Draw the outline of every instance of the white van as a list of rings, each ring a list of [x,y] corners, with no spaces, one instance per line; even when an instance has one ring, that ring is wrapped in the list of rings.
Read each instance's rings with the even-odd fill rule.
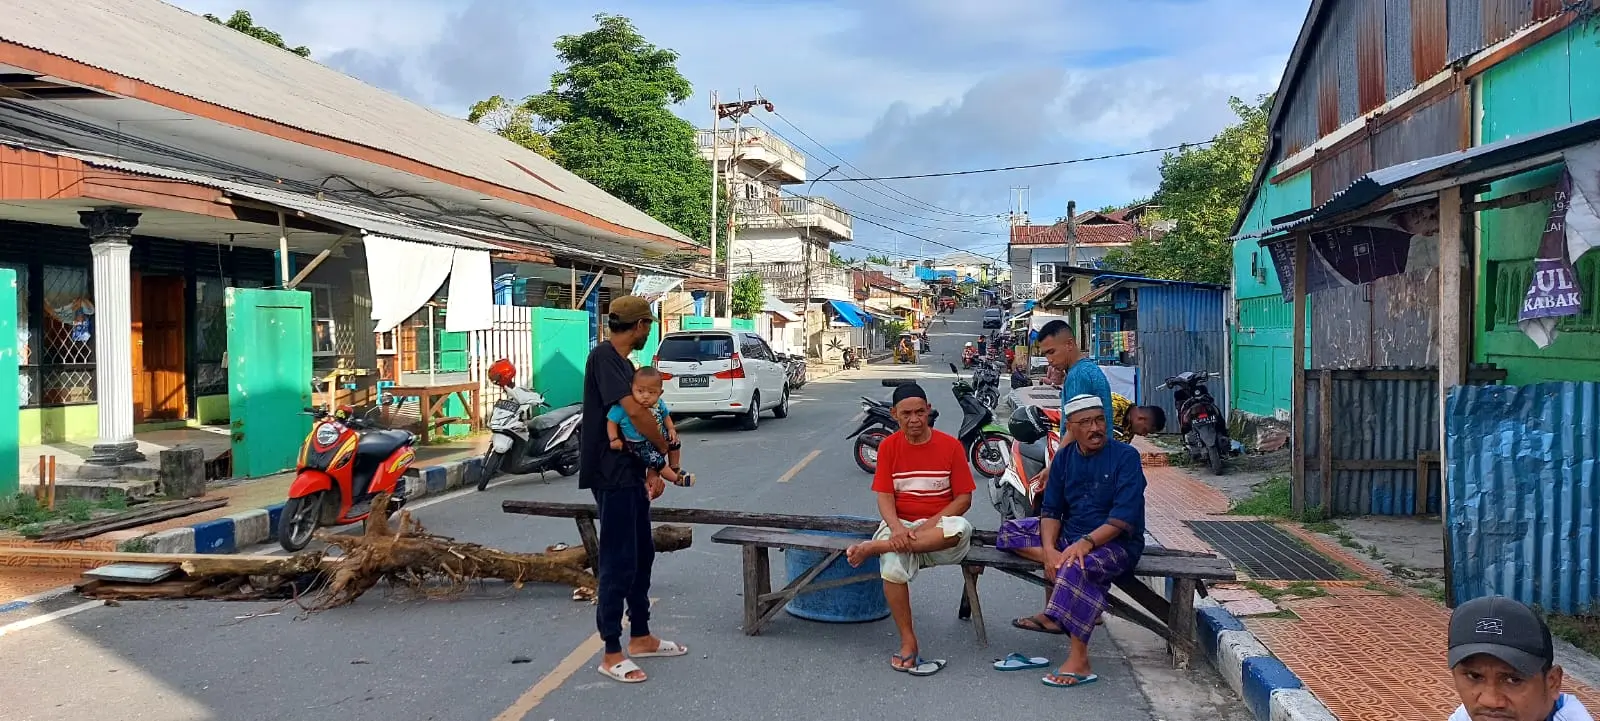
[[[663,375],[663,397],[676,419],[695,417],[739,416],[744,430],[756,430],[762,412],[771,410],[776,418],[787,418],[789,407],[789,392],[786,369],[765,341],[756,334],[729,330],[697,330],[667,333],[662,339],[653,362]]]

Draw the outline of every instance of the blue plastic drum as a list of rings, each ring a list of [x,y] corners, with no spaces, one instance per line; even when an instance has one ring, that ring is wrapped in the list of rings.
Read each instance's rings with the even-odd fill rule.
[[[826,568],[812,583],[818,583],[872,573],[874,578],[850,585],[797,596],[785,606],[786,612],[795,617],[812,621],[832,623],[853,623],[877,621],[890,616],[881,581],[875,577],[879,570],[878,559],[874,558],[857,567],[853,567],[842,556]],[[791,582],[826,557],[824,553],[798,549],[787,549],[785,553],[787,577]],[[804,531],[812,535],[852,538],[866,540],[871,535],[821,531]]]

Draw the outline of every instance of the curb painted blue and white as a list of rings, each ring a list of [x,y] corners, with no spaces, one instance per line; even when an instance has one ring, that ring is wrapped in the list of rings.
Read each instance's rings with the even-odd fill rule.
[[[1213,666],[1259,721],[1338,721],[1337,717],[1305,687],[1295,673],[1278,659],[1235,617],[1214,601],[1202,598],[1196,605],[1197,633],[1201,647]]]
[[[121,542],[117,550],[163,553],[233,554],[244,548],[276,540],[283,504],[279,503],[265,508],[249,510],[189,526],[166,530]],[[408,502],[429,496],[435,496],[477,482],[480,469],[481,457],[471,457],[438,465],[420,468],[405,478]]]

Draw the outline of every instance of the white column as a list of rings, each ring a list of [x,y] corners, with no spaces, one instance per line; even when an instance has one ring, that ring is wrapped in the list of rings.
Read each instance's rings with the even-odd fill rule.
[[[112,208],[80,212],[80,222],[89,229],[93,259],[93,279],[95,308],[94,331],[99,440],[87,462],[100,465],[120,465],[145,459],[134,440],[133,372],[131,337],[131,247],[128,242],[140,214]]]

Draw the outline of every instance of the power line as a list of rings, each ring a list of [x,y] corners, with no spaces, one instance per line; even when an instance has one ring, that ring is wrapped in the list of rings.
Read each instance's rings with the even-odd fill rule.
[[[859,178],[843,177],[835,179],[823,178],[813,182],[835,183],[858,182],[946,177],[1022,170],[1082,163],[1192,148],[1210,144],[1215,141],[1207,140],[1199,142],[1096,156],[1022,165],[919,174]]]
[[[908,226],[944,232],[961,233],[997,237],[1008,237],[1009,234],[965,229],[947,228],[925,225],[903,221],[878,215],[856,211],[849,211],[850,215],[854,217],[864,216]],[[998,221],[999,217],[992,220]]]
[[[864,217],[856,217],[855,219],[890,231],[918,241],[962,252],[970,253],[975,256],[994,260],[1000,263],[1008,263],[1010,262],[997,256],[989,256],[974,252],[969,249],[956,246],[919,236]],[[796,197],[806,197],[781,188],[781,191]]]
[[[985,216],[942,208],[917,198],[884,183],[875,183],[905,200],[897,200],[889,195],[871,186],[866,187],[882,196],[909,206],[942,214],[961,217],[987,217]],[[811,136],[781,113],[774,111],[771,113],[823,151],[863,176],[869,175],[868,173]],[[775,130],[758,118],[760,123],[776,134]],[[867,180],[863,177],[856,180]],[[851,177],[847,173],[844,177]]]

